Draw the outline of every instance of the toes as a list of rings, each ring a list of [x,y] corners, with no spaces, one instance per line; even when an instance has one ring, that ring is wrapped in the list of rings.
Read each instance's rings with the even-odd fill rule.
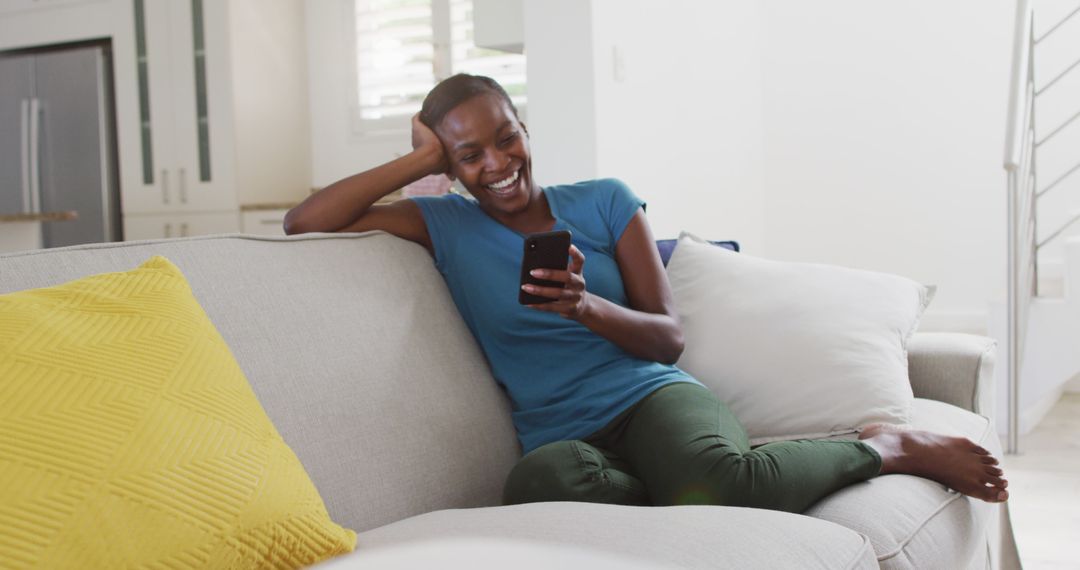
[[[976,444],[972,444],[974,452],[980,455],[984,455],[988,456],[991,455],[990,451]]]
[[[999,492],[1005,492],[994,487],[986,486],[982,486],[976,491],[972,493],[973,497],[989,502],[994,502],[998,501]]]
[[[988,474],[994,476],[999,477],[1003,474],[1003,470],[997,467],[993,466],[985,466],[984,471]]]
[[[1007,500],[1010,494],[1004,488],[1004,486],[986,486],[973,493],[972,496],[991,503],[1003,502]],[[1007,485],[1007,482],[1002,482],[1006,485]]]
[[[993,465],[999,465],[999,460],[995,457],[991,455],[983,456],[981,460],[983,464]]]

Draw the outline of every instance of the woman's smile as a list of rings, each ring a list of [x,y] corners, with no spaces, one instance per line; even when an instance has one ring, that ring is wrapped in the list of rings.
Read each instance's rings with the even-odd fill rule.
[[[512,195],[519,186],[518,182],[520,179],[520,167],[507,177],[494,183],[485,185],[485,188],[498,197],[507,197]]]

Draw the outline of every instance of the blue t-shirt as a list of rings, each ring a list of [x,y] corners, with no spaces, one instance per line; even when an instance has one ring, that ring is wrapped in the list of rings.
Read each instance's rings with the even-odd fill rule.
[[[445,196],[413,198],[422,213],[433,244],[436,266],[442,275],[463,318],[485,354],[496,380],[504,386],[513,404],[513,421],[525,453],[549,442],[584,438],[608,424],[620,413],[666,383],[697,381],[676,367],[636,358],[581,324],[553,313],[534,310],[517,303],[524,235],[501,224],[482,211],[475,201],[453,193]],[[542,188],[556,222],[553,230],[567,229],[586,259],[582,272],[589,292],[622,306],[630,307],[615,257],[616,243],[643,202],[623,182],[611,178]]]

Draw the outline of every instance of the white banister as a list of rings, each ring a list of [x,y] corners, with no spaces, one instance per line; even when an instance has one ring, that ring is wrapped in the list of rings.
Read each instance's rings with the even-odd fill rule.
[[[1034,291],[1033,283],[1037,266],[1034,232],[1035,152],[1038,145],[1035,140],[1034,125],[1035,110],[1033,13],[1030,0],[1018,0],[1015,26],[1004,166],[1007,172],[1007,222],[1008,226],[1007,263],[1007,328],[1008,428],[1007,451],[1014,454],[1019,452],[1019,374],[1025,334],[1027,309]]]
[[[1032,13],[1031,0],[1018,0],[1015,23],[1010,96],[1009,100],[1005,158],[1004,163],[1006,170],[1011,171],[1019,166],[1025,119],[1023,111],[1027,103],[1027,79],[1030,73],[1028,67],[1030,63]]]

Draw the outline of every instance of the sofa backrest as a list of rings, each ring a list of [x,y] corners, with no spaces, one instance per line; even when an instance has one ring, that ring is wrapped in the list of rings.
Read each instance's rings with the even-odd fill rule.
[[[60,284],[87,275],[132,269],[153,255],[164,255],[183,271],[201,305],[224,337],[273,423],[304,464],[335,521],[359,532],[431,510],[499,504],[503,481],[520,454],[507,400],[492,378],[484,358],[461,319],[427,252],[420,246],[377,231],[363,234],[312,234],[282,238],[218,236],[78,246],[0,256],[0,293]]]

